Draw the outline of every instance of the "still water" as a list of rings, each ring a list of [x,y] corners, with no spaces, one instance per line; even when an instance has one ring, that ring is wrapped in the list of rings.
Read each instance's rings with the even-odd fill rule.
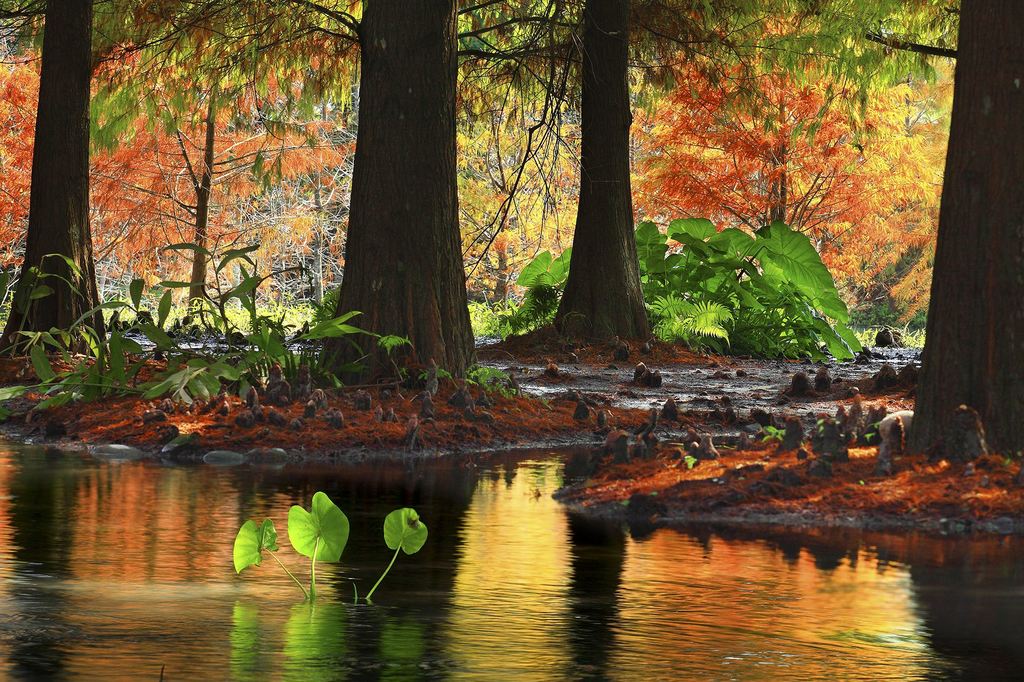
[[[1024,666],[1024,543],[1016,539],[947,540],[905,535],[707,529],[659,530],[586,522],[569,514],[549,496],[563,481],[563,468],[556,454],[541,452],[430,464],[372,464],[341,470],[315,466],[272,468],[165,467],[142,463],[112,463],[43,448],[0,445],[0,679],[127,679],[164,680],[663,679],[1019,679]],[[244,518],[270,516],[279,527],[283,547],[288,506],[324,489],[350,517],[353,531],[341,565],[318,565],[320,597],[314,608],[301,604],[298,590],[270,559],[238,578],[232,569],[231,544]],[[401,557],[371,606],[352,606],[353,581],[364,594],[391,556],[379,534],[383,516],[397,506],[415,506],[429,527],[429,540],[419,555]],[[283,548],[281,559],[307,575],[300,558]]]

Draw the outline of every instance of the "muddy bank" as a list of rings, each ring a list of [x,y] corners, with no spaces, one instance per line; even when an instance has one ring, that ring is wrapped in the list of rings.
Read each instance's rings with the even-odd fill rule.
[[[643,423],[646,411],[587,403],[569,394],[551,399],[481,390],[444,381],[435,394],[392,387],[324,391],[317,406],[303,400],[252,407],[236,396],[223,394],[211,401],[185,405],[125,396],[89,403],[77,403],[40,412],[31,410],[43,396],[31,394],[8,404],[13,413],[1,428],[10,439],[68,447],[88,447],[109,458],[154,458],[182,462],[201,461],[212,452],[214,462],[349,461],[371,458],[420,458],[467,452],[543,446],[554,447],[593,443],[601,438],[596,425],[601,418],[615,424]],[[101,448],[110,444],[130,446],[132,450]]]
[[[589,515],[647,523],[715,523],[801,527],[845,527],[874,530],[915,531],[945,534],[979,532],[1024,534],[1024,487],[1020,479],[1021,462],[989,454],[970,462],[931,461],[924,455],[904,455],[894,459],[891,473],[879,474],[877,447],[855,447],[848,449],[848,461],[830,461],[826,468],[810,446],[784,452],[773,442],[743,450],[719,449],[717,460],[687,460],[679,448],[662,447],[652,458],[617,464],[607,459],[592,461],[593,453],[580,456],[575,465],[579,482],[562,489],[555,496],[577,511]]]

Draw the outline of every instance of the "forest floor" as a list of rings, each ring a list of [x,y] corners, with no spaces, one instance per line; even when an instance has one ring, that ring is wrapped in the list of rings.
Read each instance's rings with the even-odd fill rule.
[[[128,396],[37,411],[31,409],[43,396],[31,395],[8,402],[12,414],[2,429],[18,440],[87,449],[93,456],[220,464],[343,461],[482,453],[523,448],[571,449],[566,478],[573,483],[559,492],[560,500],[585,513],[648,522],[694,521],[929,530],[941,532],[976,530],[1024,533],[1024,485],[1019,485],[1019,463],[992,455],[968,465],[929,461],[922,456],[896,457],[891,475],[875,475],[878,447],[850,447],[848,462],[836,462],[824,476],[811,444],[784,451],[776,440],[764,440],[763,422],[781,429],[786,418],[798,417],[806,434],[812,433],[818,419],[859,402],[864,409],[912,410],[919,351],[899,348],[873,349],[854,362],[814,363],[700,355],[669,343],[632,344],[626,349],[607,343],[570,347],[547,331],[478,347],[479,364],[507,372],[513,390],[484,392],[443,379],[427,410],[419,387],[349,388],[327,392],[326,402],[310,415],[304,402],[261,408],[256,424],[246,422],[244,401],[231,395],[189,407]],[[0,385],[32,381],[31,362],[12,358],[0,362]],[[707,460],[688,443],[710,435],[719,457]],[[617,434],[628,447],[629,459],[612,457],[610,442]],[[811,388],[792,394],[795,373],[806,375]],[[636,379],[638,362],[659,376]],[[827,372],[831,381],[814,388],[816,375]],[[475,405],[463,407],[467,393]]]

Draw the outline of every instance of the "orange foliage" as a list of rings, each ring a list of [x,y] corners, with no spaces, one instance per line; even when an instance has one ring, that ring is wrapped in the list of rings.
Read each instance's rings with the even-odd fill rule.
[[[863,289],[906,257],[916,261],[934,240],[947,130],[945,122],[935,114],[934,93],[925,86],[904,83],[870,95],[865,104],[858,101],[856,92],[834,89],[821,77],[798,81],[792,76],[768,73],[742,81],[735,72],[716,84],[695,70],[687,70],[677,76],[678,85],[645,123],[651,134],[644,136],[636,201],[639,211],[656,218],[709,217],[721,227],[732,226],[755,230],[778,219],[810,235],[841,287]]]

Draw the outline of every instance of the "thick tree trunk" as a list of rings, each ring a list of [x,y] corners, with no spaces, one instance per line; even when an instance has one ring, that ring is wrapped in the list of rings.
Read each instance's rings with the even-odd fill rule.
[[[203,164],[199,181],[195,188],[197,197],[194,237],[195,244],[206,249],[208,241],[208,230],[215,150],[216,114],[216,89],[210,91],[206,121]],[[206,297],[205,288],[208,260],[206,255],[199,251],[194,251],[193,256],[191,281],[192,285],[189,290],[189,301]]]
[[[588,0],[585,10],[582,64],[582,143],[580,195],[568,281],[556,316],[556,325],[571,336],[641,338],[650,334],[640,285],[638,260],[634,232],[630,182],[629,131],[632,119],[629,102],[628,79],[629,0]]]
[[[361,311],[352,323],[371,332],[404,336],[411,340],[417,360],[426,364],[431,358],[454,375],[461,375],[473,361],[473,340],[469,319],[457,212],[455,98],[456,76],[456,5],[454,0],[376,0],[366,4],[361,26],[361,68],[359,122],[353,174],[345,269],[337,312]],[[372,346],[365,373],[374,374],[390,366],[381,352]],[[352,359],[352,354],[345,351],[339,358]]]
[[[986,429],[990,447],[1007,454],[1024,450],[1024,255],[1024,89],[1024,4],[1018,0],[963,0],[950,136],[945,173],[926,339],[911,445],[920,452],[947,437],[955,408],[963,403],[977,410]]]
[[[87,311],[98,304],[89,220],[89,116],[91,73],[92,0],[49,0],[46,9],[32,173],[28,232],[25,257],[12,311],[4,331],[0,346],[8,348],[17,343],[19,331],[44,331],[54,327],[66,329]],[[50,286],[54,291],[50,295],[30,300],[33,289],[40,285]],[[98,330],[103,331],[102,315],[96,314],[92,323]],[[63,259],[49,254],[64,256],[81,271],[76,275]]]

